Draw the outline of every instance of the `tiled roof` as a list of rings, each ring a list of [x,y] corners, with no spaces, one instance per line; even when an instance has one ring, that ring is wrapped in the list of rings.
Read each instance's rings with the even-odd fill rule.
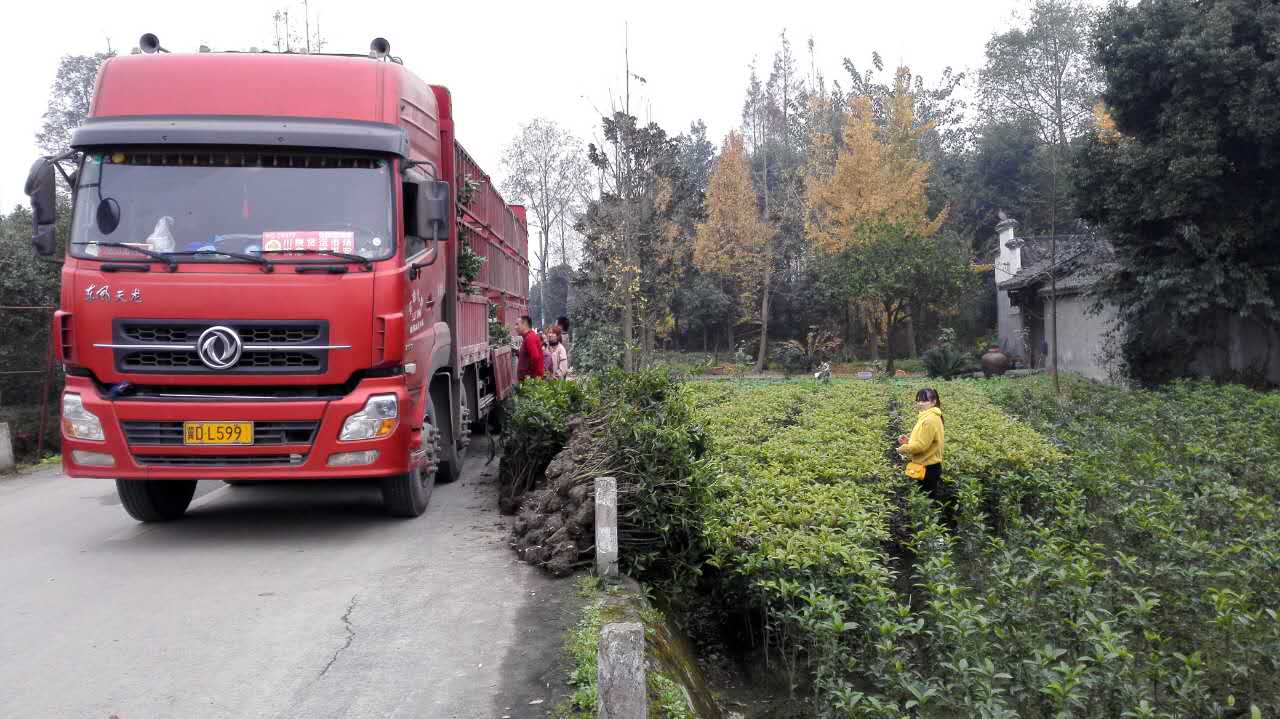
[[[1049,281],[1051,269],[1057,277],[1059,290],[1084,286],[1093,282],[1097,275],[1096,266],[1108,260],[1111,252],[1106,242],[1094,236],[1082,235],[1058,235],[1057,239],[1057,266],[1053,266],[1051,261],[1053,236],[1023,238],[1021,249],[1023,266],[1015,275],[998,284],[999,289],[1007,291],[1027,288]]]

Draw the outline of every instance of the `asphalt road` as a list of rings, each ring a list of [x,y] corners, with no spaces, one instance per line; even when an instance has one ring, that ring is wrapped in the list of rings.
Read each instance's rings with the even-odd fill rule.
[[[506,544],[507,524],[496,512],[495,461],[486,467],[487,442],[477,440],[461,481],[437,487],[426,515],[411,521],[385,518],[376,486],[353,483],[283,483],[238,487],[203,481],[187,517],[171,524],[139,525],[123,512],[110,481],[67,479],[54,469],[0,481],[0,716],[120,719],[254,717],[543,717],[563,693],[560,644],[575,607],[571,583],[549,579],[516,560]]]

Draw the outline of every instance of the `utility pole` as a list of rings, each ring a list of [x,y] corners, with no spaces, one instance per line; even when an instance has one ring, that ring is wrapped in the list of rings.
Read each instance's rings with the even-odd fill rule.
[[[1058,365],[1058,298],[1056,289],[1057,257],[1057,234],[1056,221],[1058,198],[1058,143],[1051,148],[1053,165],[1052,172],[1051,235],[1050,279],[1051,299],[1051,371],[1056,396],[1060,397],[1061,393]]]
[[[309,28],[309,4],[308,0],[303,0],[304,8],[304,30],[306,39],[305,43],[306,51],[309,55],[311,52],[311,36]]]
[[[630,198],[627,145],[628,129],[624,123],[620,136],[621,158],[619,165],[622,209],[623,283],[623,315],[624,371],[630,372],[635,369],[633,348],[634,330],[634,312],[632,292],[632,254],[629,234]],[[630,123],[629,24],[624,22],[624,103],[625,123]]]

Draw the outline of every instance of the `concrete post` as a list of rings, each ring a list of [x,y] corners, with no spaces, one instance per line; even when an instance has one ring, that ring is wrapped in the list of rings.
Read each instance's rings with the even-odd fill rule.
[[[646,658],[644,628],[639,622],[609,623],[602,627],[598,651],[598,716],[602,719],[647,719]]]
[[[600,477],[595,480],[595,565],[598,576],[605,581],[612,582],[617,581],[619,575],[618,566],[617,494],[617,483],[614,477]]]
[[[13,449],[10,429],[8,423],[0,422],[0,472],[9,472],[15,470],[15,458]]]

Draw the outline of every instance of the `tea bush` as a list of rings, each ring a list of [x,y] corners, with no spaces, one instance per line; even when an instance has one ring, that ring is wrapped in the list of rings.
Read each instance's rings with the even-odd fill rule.
[[[721,386],[697,385],[685,390],[707,430],[709,453],[698,467],[711,475],[704,528],[711,564],[722,569],[725,609],[742,602],[764,613],[769,644],[790,672],[810,678],[816,710],[821,716],[892,717],[1197,717],[1264,716],[1280,711],[1280,521],[1280,396],[1192,382],[1138,393],[1065,379],[1066,396],[1059,402],[1046,379],[948,382],[942,389],[948,439],[943,474],[960,488],[963,520],[954,535],[940,526],[935,505],[903,479],[887,451],[889,436],[909,429],[915,417],[910,402],[922,382]],[[905,548],[888,540],[894,522],[907,525]]]
[[[803,649],[812,647],[813,629],[808,626],[815,606],[838,609],[846,616],[857,615],[884,593],[893,576],[882,560],[880,545],[888,539],[891,508],[889,480],[895,472],[885,455],[888,399],[884,386],[858,383],[832,384],[823,392],[815,382],[753,386],[737,390],[733,396],[701,404],[700,414],[708,432],[708,456],[698,469],[709,476],[704,530],[710,565],[724,573],[726,597],[762,613],[767,643],[776,650],[795,679]]]
[[[943,411],[946,445],[943,465],[945,481],[954,486],[962,514],[975,523],[985,520],[998,532],[1009,517],[1033,513],[1047,502],[1052,502],[1055,492],[1066,488],[1057,479],[1065,454],[1038,432],[1002,411],[983,390],[971,382],[951,382],[939,388]],[[923,381],[897,382],[897,433],[909,434],[916,419],[914,400],[918,389],[934,385]]]
[[[540,480],[554,456],[563,449],[569,435],[569,419],[590,409],[594,403],[582,384],[563,380],[530,379],[519,383],[513,394],[504,402],[501,438],[503,460],[500,466],[501,497],[505,511],[514,511],[521,497]]]
[[[631,373],[616,370],[591,378],[588,391],[598,407],[587,420],[592,432],[592,443],[586,465],[596,467],[595,476],[615,476],[618,487],[619,556],[625,570],[634,576],[678,587],[694,583],[702,555],[700,533],[703,484],[692,468],[704,449],[703,430],[695,422],[689,397],[681,390],[680,374],[664,367]]]

